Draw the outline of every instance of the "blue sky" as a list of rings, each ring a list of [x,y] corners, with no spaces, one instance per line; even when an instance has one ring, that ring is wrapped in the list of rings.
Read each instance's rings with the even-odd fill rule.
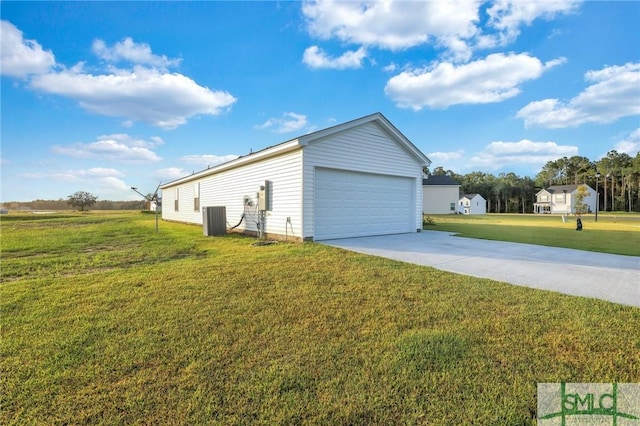
[[[461,174],[477,171],[535,176],[547,161],[576,154],[595,160],[613,149],[635,156],[640,147],[640,2],[632,1],[404,1],[379,2],[5,2],[1,2],[1,132],[2,202],[65,198],[78,190],[88,191],[104,200],[138,200],[131,186],[150,193],[158,185],[230,159],[317,130],[375,112],[381,112],[432,160],[432,169],[440,165]]]

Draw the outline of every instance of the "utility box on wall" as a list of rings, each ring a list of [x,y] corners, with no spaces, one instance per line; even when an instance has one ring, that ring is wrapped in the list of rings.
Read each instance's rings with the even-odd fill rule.
[[[272,182],[267,180],[266,179],[263,186],[261,186],[258,195],[258,209],[261,211],[271,211],[272,209],[271,203],[272,195]]]
[[[217,236],[226,234],[226,206],[214,206],[212,207],[203,207],[203,235],[208,236]]]

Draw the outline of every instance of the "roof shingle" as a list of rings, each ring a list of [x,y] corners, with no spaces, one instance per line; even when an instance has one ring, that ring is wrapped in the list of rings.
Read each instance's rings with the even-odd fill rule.
[[[446,175],[432,175],[427,178],[423,180],[423,185],[448,185],[459,186],[460,184],[451,177]]]

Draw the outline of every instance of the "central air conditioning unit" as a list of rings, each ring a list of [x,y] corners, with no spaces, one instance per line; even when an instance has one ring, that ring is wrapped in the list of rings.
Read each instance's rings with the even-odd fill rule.
[[[212,207],[203,207],[202,211],[203,213],[203,236],[217,236],[226,234],[226,206],[214,206]]]

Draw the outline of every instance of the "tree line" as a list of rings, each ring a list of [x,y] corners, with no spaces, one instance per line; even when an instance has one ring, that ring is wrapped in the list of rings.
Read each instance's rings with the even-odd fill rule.
[[[586,184],[598,192],[599,198],[598,211],[617,211],[640,212],[640,152],[633,156],[613,150],[599,160],[593,161],[581,156],[565,157],[547,162],[539,173],[534,177],[521,177],[512,172],[495,175],[477,171],[462,175],[438,166],[429,175],[449,175],[461,184],[460,192],[464,194],[477,193],[487,199],[487,211],[495,213],[533,213],[533,204],[539,191],[552,185]]]
[[[3,208],[13,211],[26,210],[42,211],[73,210],[77,208],[70,204],[68,199],[61,198],[56,200],[41,200],[41,199],[25,202],[19,202],[15,201],[3,203]],[[123,201],[97,200],[90,208],[94,210],[140,210],[148,208],[146,201]]]

